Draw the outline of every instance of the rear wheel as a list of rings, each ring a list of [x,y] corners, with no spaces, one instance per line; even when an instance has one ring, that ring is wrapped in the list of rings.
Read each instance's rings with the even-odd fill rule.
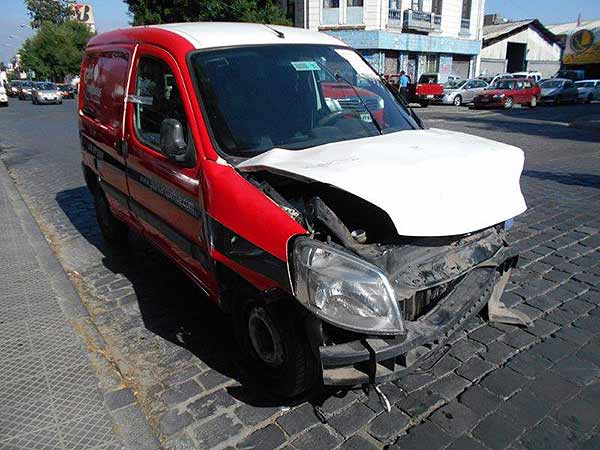
[[[420,106],[424,108],[427,108],[429,105],[429,101],[427,100],[423,100],[419,102]]]
[[[453,101],[454,106],[458,107],[462,105],[462,96],[460,95],[456,95]]]
[[[102,234],[106,242],[110,244],[122,244],[127,241],[128,229],[124,223],[115,218],[110,209],[109,203],[103,191],[98,186],[94,193],[94,201],[97,221]]]
[[[514,102],[512,97],[508,97],[505,101],[504,105],[504,109],[511,109],[513,106]]]
[[[236,337],[252,375],[256,375],[257,382],[276,395],[287,398],[294,397],[307,391],[314,386],[318,379],[318,366],[308,338],[302,325],[304,321],[298,319],[300,313],[291,299],[283,299],[269,303],[256,300],[236,299],[234,303],[233,312]]]

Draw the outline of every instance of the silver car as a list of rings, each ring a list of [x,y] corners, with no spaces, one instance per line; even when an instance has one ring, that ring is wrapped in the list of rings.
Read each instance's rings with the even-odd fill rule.
[[[583,81],[578,81],[574,83],[575,87],[577,88],[579,100],[583,101],[590,102],[594,100],[600,100],[600,80],[585,80]]]
[[[465,80],[461,80],[456,82],[450,82],[445,85],[443,95],[441,100],[443,104],[452,104],[456,106],[472,102],[475,97],[480,94],[488,85],[488,83],[479,79],[469,79]]]
[[[62,104],[62,95],[55,84],[50,82],[36,82],[33,87],[32,94],[32,103],[37,104],[47,104],[51,103],[58,104]]]

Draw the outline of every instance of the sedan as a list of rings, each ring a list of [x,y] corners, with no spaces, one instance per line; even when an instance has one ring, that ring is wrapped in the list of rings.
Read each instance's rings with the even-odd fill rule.
[[[578,81],[574,83],[578,91],[578,96],[580,101],[590,102],[594,100],[600,100],[600,80],[586,80],[582,81]]]
[[[32,94],[33,82],[28,80],[24,81],[22,81],[19,85],[18,96],[19,100],[28,100],[32,98]]]
[[[32,103],[37,104],[47,104],[51,103],[56,104],[62,104],[62,96],[57,87],[54,83],[48,82],[36,82],[34,86],[32,94]]]
[[[557,105],[563,103],[569,102],[573,103],[578,102],[579,98],[578,91],[572,80],[559,78],[545,80],[540,84],[541,92],[541,102],[546,103],[552,103]]]
[[[463,80],[450,82],[445,85],[441,102],[444,104],[452,104],[456,106],[472,102],[475,97],[483,92],[483,90],[489,85],[485,81],[477,79],[469,79],[467,80]]]
[[[58,89],[62,95],[63,100],[64,99],[74,99],[75,97],[75,92],[76,94],[75,88],[69,85],[64,84],[60,84],[56,86],[58,87]]]

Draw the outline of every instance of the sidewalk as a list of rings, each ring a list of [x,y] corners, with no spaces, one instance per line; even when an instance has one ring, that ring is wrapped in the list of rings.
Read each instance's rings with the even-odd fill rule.
[[[131,390],[123,387],[120,378],[104,357],[104,341],[90,324],[86,310],[59,262],[55,257],[9,176],[4,164],[0,161],[0,450],[35,449],[92,449],[97,450],[120,449],[159,449],[159,443],[138,406]]]

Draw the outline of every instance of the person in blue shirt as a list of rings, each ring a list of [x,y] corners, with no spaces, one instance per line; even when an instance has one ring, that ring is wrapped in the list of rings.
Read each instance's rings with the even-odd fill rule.
[[[400,73],[399,84],[399,91],[401,95],[405,98],[407,97],[408,85],[410,80],[408,76],[406,75],[405,71],[401,71]]]

